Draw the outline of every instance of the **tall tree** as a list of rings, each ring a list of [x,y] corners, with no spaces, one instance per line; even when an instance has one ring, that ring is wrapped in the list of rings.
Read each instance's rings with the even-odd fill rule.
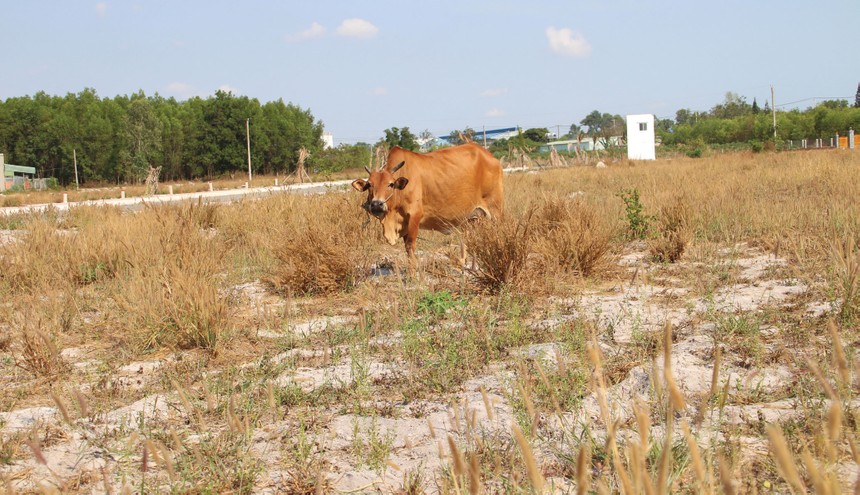
[[[614,115],[607,113],[601,113],[596,110],[586,116],[580,123],[583,126],[588,128],[587,133],[590,136],[596,141],[601,140],[604,146],[608,145],[611,137],[624,135],[625,121],[620,115]]]
[[[125,131],[127,138],[127,148],[120,154],[124,165],[123,170],[126,180],[137,181],[143,180],[147,175],[149,167],[161,163],[162,123],[155,114],[150,101],[141,93],[130,102],[126,115]]]
[[[408,127],[401,128],[393,127],[384,131],[385,137],[380,141],[385,143],[390,148],[396,146],[412,151],[417,151],[419,147],[416,137],[409,129]]]
[[[525,138],[538,143],[545,143],[549,141],[549,136],[548,138],[549,130],[546,128],[532,128],[525,130],[522,134]]]
[[[858,86],[857,91],[855,95],[855,100],[854,107],[856,108],[860,108],[860,83],[858,83]]]

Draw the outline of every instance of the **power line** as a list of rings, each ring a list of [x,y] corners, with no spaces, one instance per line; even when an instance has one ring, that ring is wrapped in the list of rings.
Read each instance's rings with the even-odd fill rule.
[[[810,97],[799,100],[794,101],[780,104],[781,105],[774,105],[777,107],[782,107],[795,104],[800,103],[807,101],[824,100],[850,100],[850,97],[846,96],[817,96],[813,97]]]

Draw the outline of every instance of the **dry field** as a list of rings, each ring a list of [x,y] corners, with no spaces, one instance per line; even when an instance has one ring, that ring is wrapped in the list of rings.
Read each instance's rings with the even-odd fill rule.
[[[79,202],[121,198],[123,192],[129,197],[137,197],[146,195],[146,186],[142,184],[121,186],[113,185],[97,187],[87,187],[77,190],[72,183],[70,187],[60,190],[34,191],[0,194],[0,207],[8,207],[41,204],[53,204],[62,203],[66,194],[69,202]],[[209,191],[209,182],[198,180],[194,181],[164,181],[159,183],[157,194],[168,194],[171,187],[176,194]],[[277,179],[279,185],[298,183],[295,175],[254,175],[249,187],[262,187],[274,185]],[[247,175],[237,174],[233,179],[225,177],[211,181],[213,190],[222,190],[243,188],[248,181]],[[342,172],[332,174],[316,175],[310,178],[315,181],[342,179],[350,178]]]
[[[860,152],[825,151],[610,163],[608,168],[575,167],[506,176],[507,215],[449,236],[421,233],[418,270],[408,274],[402,246],[388,247],[358,205],[362,198],[347,191],[309,197],[286,195],[231,204],[151,207],[134,214],[111,208],[77,207],[67,214],[1,218],[0,257],[0,489],[12,492],[127,493],[632,493],[856,492],[858,486],[860,273]],[[469,254],[464,267],[459,260],[463,245]]]

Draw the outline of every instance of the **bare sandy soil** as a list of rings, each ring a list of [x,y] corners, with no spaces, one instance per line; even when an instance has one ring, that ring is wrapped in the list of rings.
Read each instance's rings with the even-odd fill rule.
[[[787,260],[745,245],[727,246],[709,263],[686,261],[676,264],[650,263],[642,246],[632,244],[616,261],[619,277],[549,301],[543,316],[527,322],[530,328],[553,328],[585,321],[596,327],[605,360],[631,355],[631,367],[609,388],[610,408],[620,427],[619,437],[636,435],[632,403],[638,398],[653,398],[662,380],[653,362],[662,363],[662,350],[637,354],[669,322],[675,328],[671,366],[689,405],[679,415],[696,416],[696,399],[711,390],[716,333],[736,331],[723,353],[718,388],[731,390],[733,399],[706,414],[695,431],[703,447],[725,441],[725,432],[738,425],[733,442],[743,446],[741,462],[767,454],[762,436],[749,433],[758,423],[784,420],[799,412],[793,393],[798,371],[786,354],[793,351],[778,315],[792,312],[811,322],[823,322],[836,308],[828,301],[810,298],[810,288],[794,277]],[[392,349],[403,342],[397,327],[369,342],[363,359],[336,345],[313,345],[309,336],[334,333],[357,325],[361,316],[352,308],[292,321],[282,331],[260,330],[256,339],[289,342],[280,353],[205,371],[207,375],[278,368],[269,381],[276,388],[298,387],[304,394],[336,394],[338,390],[366,387],[367,411],[333,405],[284,410],[260,418],[255,426],[227,425],[252,438],[245,454],[258,466],[253,487],[257,493],[279,493],[295,489],[297,476],[323,476],[326,487],[342,493],[395,493],[415,475],[428,493],[438,493],[442,475],[452,464],[449,438],[461,445],[472,445],[476,436],[500,449],[510,446],[511,427],[518,422],[519,401],[513,372],[522,361],[553,369],[572,359],[564,343],[549,341],[515,349],[506,360],[490,364],[483,373],[464,382],[455,393],[414,399],[386,397],[386,384],[403,380],[411,371]],[[134,445],[145,435],[170,443],[170,430],[181,433],[184,444],[204,443],[203,432],[226,426],[202,426],[178,391],[147,391],[190,358],[184,352],[157,356],[112,368],[97,343],[62,349],[72,380],[83,395],[94,388],[114,387],[116,402],[108,411],[83,416],[72,403],[65,412],[54,403],[11,408],[0,414],[0,430],[5,438],[40,438],[39,451],[24,447],[9,453],[0,471],[10,489],[27,491],[49,486],[97,494],[140,481],[141,451]],[[581,435],[586,428],[598,438],[605,432],[596,395],[588,392],[576,406],[560,415],[542,414],[531,443],[554,491],[561,493],[574,489],[572,479],[553,469],[571,434]],[[271,295],[259,282],[235,287],[250,314],[283,313],[287,306],[304,304]],[[326,465],[317,475],[297,470],[289,458],[310,451]],[[690,280],[722,280],[709,291],[690,286]],[[839,477],[850,481],[858,475],[857,465],[846,464]],[[0,384],[22,379],[4,366]],[[153,482],[166,492],[171,481],[163,474]],[[147,462],[164,468],[169,461],[153,454]],[[660,434],[658,420],[651,435]]]

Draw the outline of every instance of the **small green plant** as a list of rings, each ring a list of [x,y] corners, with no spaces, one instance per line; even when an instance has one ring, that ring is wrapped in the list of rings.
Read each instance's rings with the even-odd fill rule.
[[[628,235],[633,239],[645,239],[648,235],[650,231],[650,224],[654,217],[645,213],[644,205],[641,203],[639,191],[635,188],[619,191],[618,195],[625,204],[625,211],[628,224]]]
[[[365,464],[372,469],[378,471],[382,471],[385,467],[391,452],[393,443],[396,435],[390,431],[383,433],[379,431],[379,427],[376,416],[371,419],[369,428],[366,433],[366,437],[360,433],[360,423],[358,418],[353,418],[353,437],[352,446],[353,454],[360,460],[359,462]]]
[[[696,147],[692,149],[691,149],[686,152],[686,156],[690,158],[701,158],[703,154],[703,151],[701,147]]]
[[[432,318],[444,316],[447,311],[457,307],[463,307],[467,302],[458,298],[448,290],[443,290],[436,292],[426,292],[418,301],[416,307],[418,314]]]

